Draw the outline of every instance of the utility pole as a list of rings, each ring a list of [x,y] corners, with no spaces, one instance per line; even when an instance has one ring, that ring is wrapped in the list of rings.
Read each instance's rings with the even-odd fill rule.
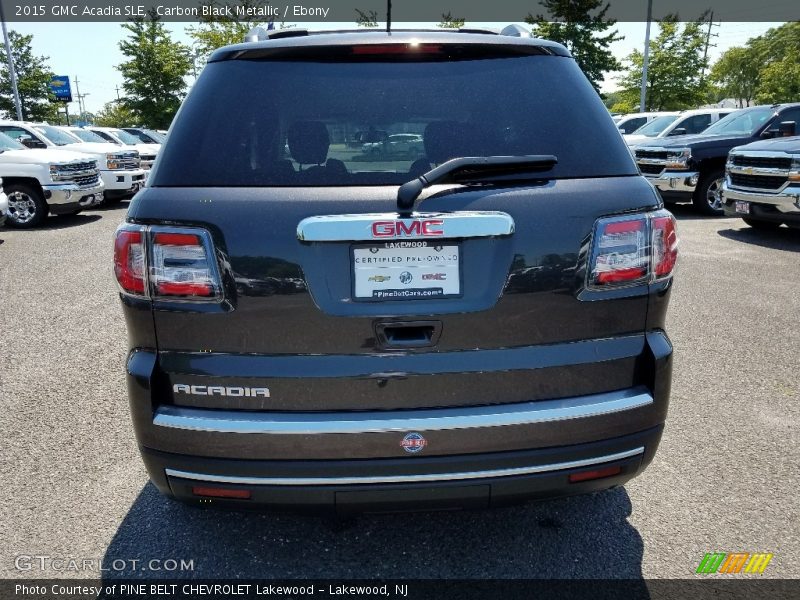
[[[710,44],[710,39],[712,36],[711,30],[714,25],[713,18],[714,14],[712,10],[709,15],[708,28],[705,44],[703,59],[703,66],[701,72],[701,82],[704,78],[707,63],[708,51]],[[718,37],[718,34],[713,34],[714,37]]]
[[[15,107],[18,121],[23,121],[23,116],[17,81],[9,39],[7,31],[2,2],[0,2],[0,21],[2,24],[2,28],[8,64],[10,80],[12,87]]]
[[[391,0],[387,0],[387,33],[391,33],[391,11],[392,9]]]
[[[640,112],[644,112],[646,109],[646,98],[647,76],[649,61],[649,51],[650,33],[652,14],[652,0],[648,0],[647,19],[645,42],[643,60],[642,76],[640,98]]]
[[[120,86],[115,86],[115,89],[117,97],[117,102],[120,102],[119,87]]]
[[[76,95],[78,99],[79,109],[79,119],[83,112],[82,97],[80,93],[79,85],[79,81],[77,75],[75,76],[76,94]]]
[[[85,108],[85,104],[82,100],[87,96],[91,94],[89,93],[85,93],[83,94],[79,94],[78,97],[79,99],[79,103],[81,107],[80,120],[83,120],[86,111]]]

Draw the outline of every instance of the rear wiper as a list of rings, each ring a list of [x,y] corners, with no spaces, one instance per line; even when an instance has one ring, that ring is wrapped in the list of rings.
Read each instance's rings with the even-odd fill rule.
[[[402,214],[410,214],[413,210],[415,201],[426,187],[440,183],[467,181],[477,181],[499,175],[550,170],[557,162],[557,157],[553,155],[524,155],[520,156],[502,156],[468,157],[454,158],[432,169],[419,177],[400,186],[397,197],[398,212]]]

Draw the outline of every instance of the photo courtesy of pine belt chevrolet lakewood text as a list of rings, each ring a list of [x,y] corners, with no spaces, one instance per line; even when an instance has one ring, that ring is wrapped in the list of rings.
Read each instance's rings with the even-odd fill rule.
[[[533,499],[594,492],[622,485],[649,465],[661,439],[670,393],[673,348],[664,327],[678,251],[676,224],[654,187],[646,180],[597,94],[563,45],[522,36],[512,25],[499,34],[474,30],[311,33],[303,30],[251,31],[245,43],[216,50],[183,105],[149,176],[115,235],[114,268],[129,335],[127,382],[135,434],[151,480],[164,495],[195,505],[329,511],[334,514],[380,511],[493,507]]]

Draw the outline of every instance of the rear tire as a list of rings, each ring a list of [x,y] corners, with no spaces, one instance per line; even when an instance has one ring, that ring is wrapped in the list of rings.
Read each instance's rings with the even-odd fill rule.
[[[749,226],[755,229],[759,230],[768,231],[772,231],[778,229],[781,225],[781,223],[777,222],[757,220],[749,218],[743,217],[742,220]]]
[[[13,183],[4,186],[9,204],[8,217],[5,224],[9,227],[23,229],[36,227],[47,217],[49,210],[41,192],[31,185]]]
[[[722,201],[722,186],[724,178],[724,169],[716,169],[702,176],[693,196],[693,204],[698,211],[709,216],[719,216],[723,215]]]

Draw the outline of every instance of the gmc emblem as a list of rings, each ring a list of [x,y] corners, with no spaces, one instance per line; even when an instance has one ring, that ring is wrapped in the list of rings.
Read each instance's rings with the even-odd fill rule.
[[[376,221],[372,223],[372,237],[377,238],[420,237],[444,236],[442,226],[444,221],[440,219],[429,219],[427,220],[416,220]]]

